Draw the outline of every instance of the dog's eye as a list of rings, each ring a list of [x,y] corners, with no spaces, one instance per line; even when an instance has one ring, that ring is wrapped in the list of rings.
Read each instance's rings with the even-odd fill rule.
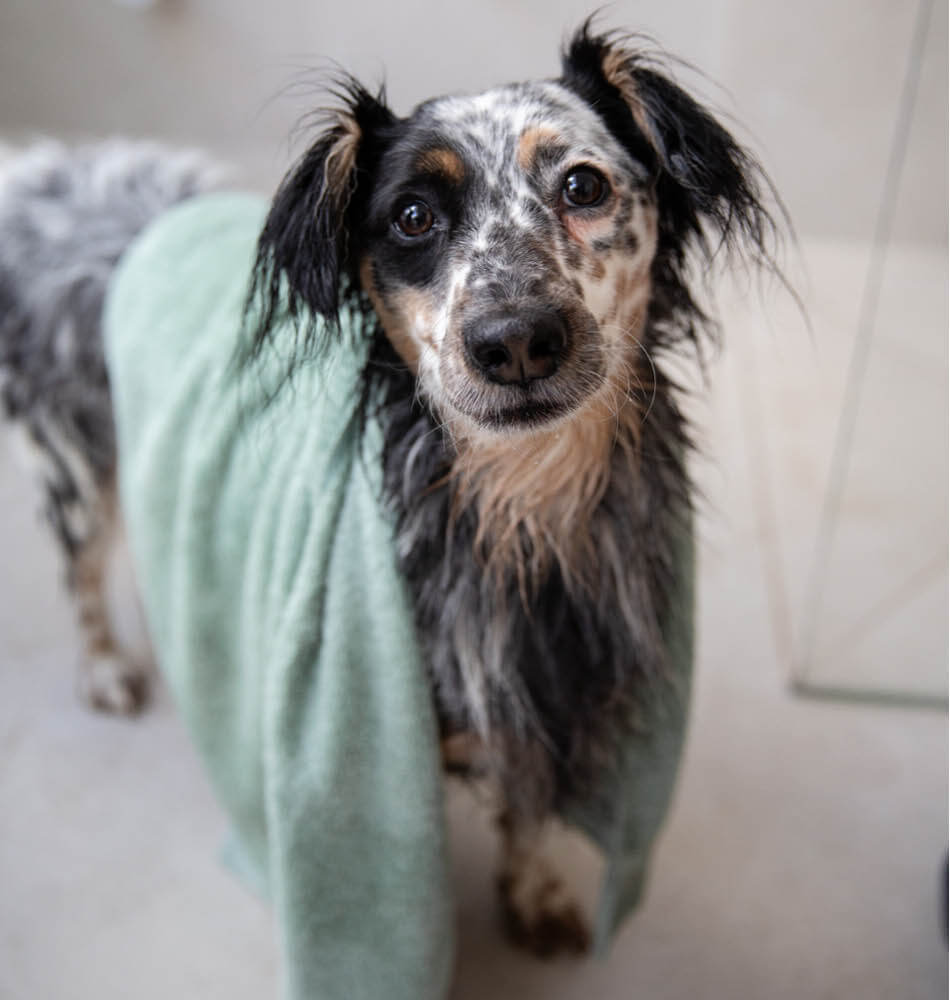
[[[578,207],[591,207],[601,204],[610,189],[605,177],[598,171],[591,167],[578,167],[573,169],[565,176],[562,188],[562,197],[569,206]]]
[[[424,201],[414,201],[403,206],[398,213],[395,220],[395,225],[402,234],[409,237],[417,237],[423,235],[431,229],[434,223],[434,216],[432,211]]]

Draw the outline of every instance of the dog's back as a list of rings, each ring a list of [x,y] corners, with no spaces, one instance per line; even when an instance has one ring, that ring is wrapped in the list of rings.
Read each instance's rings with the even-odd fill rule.
[[[120,660],[112,641],[103,598],[104,562],[114,526],[115,433],[100,328],[104,298],[115,266],[133,239],[150,221],[175,204],[214,185],[214,170],[198,155],[174,153],[153,144],[116,141],[74,148],[47,141],[18,154],[5,150],[0,163],[0,398],[6,416],[20,425],[39,470],[48,517],[66,557],[68,579],[76,593],[89,666],[81,685],[91,702],[125,711],[136,707],[142,682],[120,666],[121,682],[114,680]]]
[[[49,142],[5,159],[0,167],[0,368],[3,374],[3,404],[8,416],[24,420],[37,444],[77,447],[99,481],[108,476],[114,463],[110,411],[99,333],[102,306],[111,273],[128,244],[150,220],[174,204],[208,186],[208,167],[194,155],[173,155],[153,145],[116,142],[71,149]],[[63,441],[49,441],[53,424]]]

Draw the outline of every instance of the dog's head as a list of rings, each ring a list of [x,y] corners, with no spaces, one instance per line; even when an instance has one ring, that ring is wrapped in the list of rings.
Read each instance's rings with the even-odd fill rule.
[[[715,119],[623,39],[592,34],[587,25],[570,41],[559,80],[505,86],[474,97],[445,97],[426,102],[403,119],[353,80],[346,85],[342,111],[281,185],[260,239],[256,286],[268,299],[259,336],[267,336],[287,281],[290,309],[335,320],[343,294],[367,295],[394,348],[418,377],[421,393],[447,423],[469,433],[508,433],[548,426],[601,397],[615,410],[615,398],[650,369],[649,352],[676,334],[691,336],[702,315],[689,293],[685,273],[690,246],[705,247],[708,230],[715,244],[745,237],[759,255],[772,223],[760,200],[758,168]]]

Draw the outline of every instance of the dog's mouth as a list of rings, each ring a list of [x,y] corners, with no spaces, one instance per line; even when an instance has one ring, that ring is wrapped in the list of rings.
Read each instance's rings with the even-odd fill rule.
[[[468,417],[488,429],[499,431],[515,429],[529,429],[546,425],[571,412],[575,407],[547,400],[526,400],[517,405],[481,409],[476,412],[465,413]]]
[[[598,369],[588,368],[584,379],[565,371],[554,378],[517,386],[482,386],[475,392],[470,383],[460,392],[450,393],[449,400],[453,409],[462,416],[483,429],[497,433],[514,432],[525,432],[548,427],[561,420],[570,418],[603,385],[603,376]]]

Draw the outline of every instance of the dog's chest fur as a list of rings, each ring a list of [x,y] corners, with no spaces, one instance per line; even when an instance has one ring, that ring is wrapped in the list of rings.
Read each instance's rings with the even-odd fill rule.
[[[674,533],[682,528],[688,503],[682,459],[683,423],[669,396],[662,392],[638,443],[636,456],[646,456],[646,466],[618,441],[612,449],[607,487],[587,522],[576,527],[583,536],[573,553],[585,578],[568,578],[560,561],[551,560],[525,578],[514,563],[492,564],[492,538],[480,538],[476,500],[460,501],[452,471],[455,456],[432,414],[417,399],[408,378],[400,391],[391,388],[383,410],[385,493],[395,518],[397,555],[412,597],[420,643],[431,674],[442,735],[471,731],[487,745],[490,767],[504,786],[506,799],[529,813],[560,807],[589,792],[596,775],[611,767],[613,752],[636,725],[638,705],[666,681],[666,647],[660,629],[676,574]],[[529,550],[533,542],[522,525],[516,545]]]
[[[435,98],[402,118],[354,81],[343,81],[343,106],[280,187],[262,231],[249,298],[251,359],[273,343],[286,316],[302,325],[292,358],[310,360],[333,342],[343,304],[373,317],[360,327],[374,343],[363,399],[379,403],[386,498],[394,516],[399,565],[407,580],[444,733],[472,732],[485,742],[509,804],[529,798],[540,814],[586,792],[592,776],[611,770],[610,753],[637,723],[637,711],[668,676],[663,626],[677,580],[676,543],[689,518],[689,483],[683,464],[690,445],[662,361],[670,352],[697,347],[711,325],[691,292],[696,260],[705,265],[723,249],[745,244],[751,260],[769,268],[774,222],[761,201],[762,171],[715,119],[623,38],[592,35],[587,25],[565,51],[560,79],[505,86],[472,98]]]

